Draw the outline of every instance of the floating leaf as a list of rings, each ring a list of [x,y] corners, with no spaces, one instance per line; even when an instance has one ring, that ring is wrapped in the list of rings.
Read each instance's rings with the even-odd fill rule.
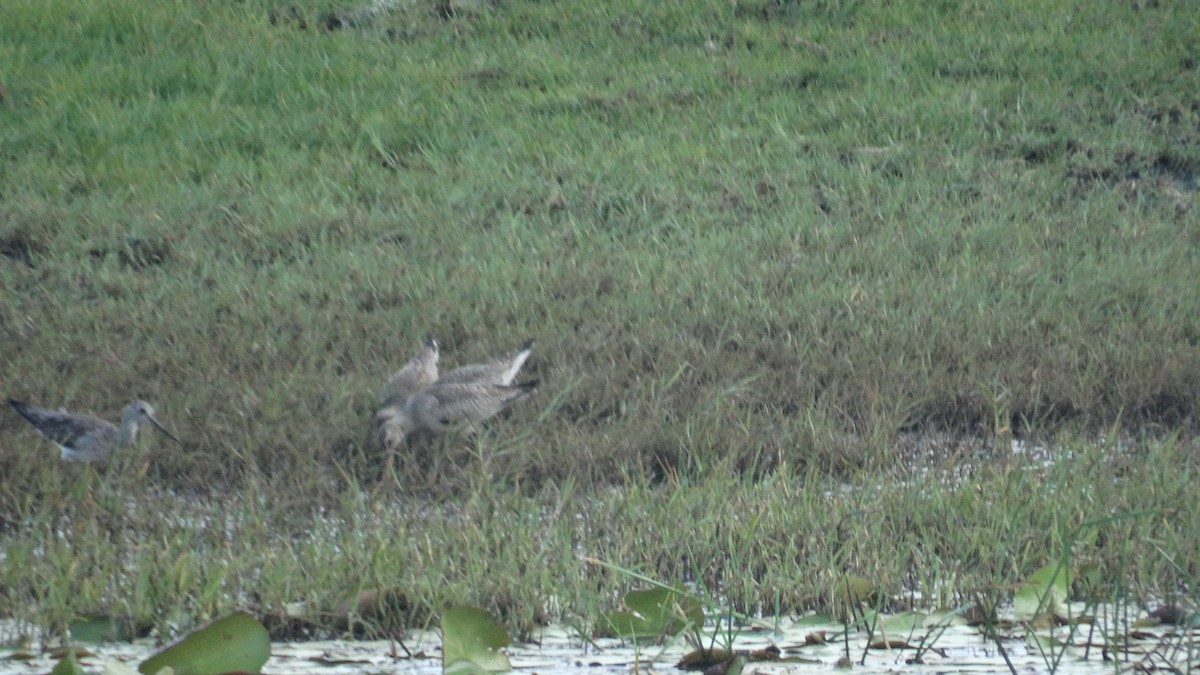
[[[834,587],[835,598],[839,603],[839,609],[844,613],[851,613],[863,603],[871,602],[877,591],[875,583],[868,579],[856,576],[844,576]]]
[[[928,615],[924,624],[926,627],[955,626],[962,626],[969,625],[969,621],[965,614],[973,608],[968,607],[955,610],[944,610],[935,612]]]
[[[66,655],[59,660],[51,671],[49,675],[85,675],[85,672],[78,662],[74,650],[67,650]]]
[[[601,615],[597,620],[596,637],[635,637],[652,633],[644,618],[627,610],[612,610]]]
[[[1038,614],[1060,612],[1071,590],[1071,572],[1066,565],[1054,562],[1036,571],[1018,587],[1013,597],[1013,615],[1019,620],[1028,621]]]
[[[873,630],[877,629],[880,618],[879,613],[874,610],[867,610],[862,612],[859,620],[856,625]]]
[[[1103,596],[1100,591],[1102,585],[1101,568],[1097,563],[1086,563],[1079,566],[1075,573],[1075,577],[1074,582],[1078,593],[1086,598],[1098,599]]]
[[[509,672],[512,668],[507,656],[499,650],[507,646],[510,641],[507,629],[486,611],[475,607],[460,606],[447,608],[442,614],[443,644],[443,673],[469,674]]]
[[[1051,563],[1041,568],[1029,577],[1025,583],[1051,589],[1060,602],[1065,602],[1072,583],[1072,574],[1067,565],[1060,563]]]
[[[919,612],[911,611],[908,611],[885,617],[881,622],[883,631],[891,634],[908,633],[925,627],[929,615]]]
[[[704,610],[698,601],[679,588],[656,587],[651,589],[630,591],[624,598],[626,609],[616,610],[603,614],[598,621],[597,633],[605,635],[610,634],[629,639],[656,639],[663,636],[676,635],[687,627],[701,625],[704,621]]]
[[[638,591],[631,591],[624,597],[625,605],[651,622],[661,625],[665,633],[676,634],[686,626],[702,624],[705,618],[703,608],[698,601],[679,588],[670,589],[661,587]]]
[[[256,618],[245,612],[240,612],[222,618],[189,633],[153,655],[139,666],[139,671],[145,675],[154,675],[165,667],[170,667],[178,675],[205,675],[237,671],[258,673],[270,656],[270,641],[267,631]]]

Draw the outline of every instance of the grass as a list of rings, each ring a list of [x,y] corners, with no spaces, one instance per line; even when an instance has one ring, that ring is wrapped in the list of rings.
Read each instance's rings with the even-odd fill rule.
[[[839,607],[838,584],[846,572],[874,579],[889,599],[883,609],[958,605],[976,589],[1010,586],[1060,555],[1079,526],[1114,510],[1153,512],[1152,517],[1103,523],[1092,538],[1073,547],[1074,559],[1099,566],[1098,578],[1131,585],[1122,594],[1133,602],[1164,601],[1195,572],[1196,544],[1189,528],[1198,516],[1187,491],[1196,446],[1161,442],[1145,444],[1158,461],[1123,460],[1126,449],[1086,442],[1070,447],[1071,463],[1043,468],[1024,461],[973,460],[972,478],[950,484],[935,471],[876,477],[849,490],[814,472],[803,479],[729,480],[728,472],[654,488],[631,479],[625,486],[584,494],[573,484],[527,496],[495,484],[480,484],[453,502],[392,501],[353,491],[315,515],[277,504],[271,495],[243,492],[205,501],[144,492],[132,503],[126,485],[101,482],[72,464],[49,470],[64,493],[30,503],[12,516],[21,526],[5,535],[5,552],[12,565],[4,590],[27,618],[63,627],[79,612],[98,611],[137,617],[168,631],[227,612],[232,602],[247,605],[285,630],[285,605],[301,600],[309,604],[302,614],[327,627],[336,625],[333,608],[365,589],[402,588],[410,602],[410,621],[423,626],[450,602],[485,605],[522,633],[551,618],[586,627],[630,585],[629,577],[586,563],[584,556],[612,561],[644,574],[720,590],[730,608],[749,614],[795,612]]]
[[[57,465],[16,415],[0,416],[0,511],[5,515],[0,596],[18,617],[60,626],[74,613],[113,607],[171,628],[250,602],[268,611],[301,598],[328,610],[356,588],[402,586],[426,613],[449,601],[482,603],[522,628],[543,616],[582,622],[624,583],[579,562],[584,552],[664,579],[710,583],[745,610],[818,607],[846,571],[940,596],[984,583],[1011,583],[1055,554],[1065,531],[1107,512],[1153,509],[1160,520],[1112,525],[1094,555],[1115,556],[1140,592],[1165,594],[1196,559],[1189,489],[1200,378],[1200,230],[1195,211],[1200,161],[1196,20],[1181,4],[1000,3],[887,4],[848,2],[462,4],[445,20],[424,3],[404,7],[369,30],[319,31],[320,4],[294,3],[296,20],[271,22],[272,3],[16,1],[0,29],[0,135],[0,388],[7,396],[114,416],[131,397],[150,399],[184,448],[156,439],[109,470]],[[477,443],[447,443],[437,475],[409,481],[398,495],[367,491],[383,459],[369,429],[377,389],[429,330],[439,337],[447,363],[463,363],[538,338],[526,373],[544,386]],[[1052,468],[1025,468],[1006,451],[1012,434],[1054,442]],[[972,467],[960,483],[910,476],[912,448],[935,450],[938,470]],[[1154,547],[1130,544],[1149,529]]]

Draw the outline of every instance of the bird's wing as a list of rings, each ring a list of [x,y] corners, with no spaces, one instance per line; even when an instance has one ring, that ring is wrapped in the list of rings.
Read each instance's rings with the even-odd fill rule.
[[[418,410],[422,423],[432,429],[439,430],[463,424],[472,424],[484,421],[495,415],[512,403],[532,393],[532,385],[511,386],[476,382],[439,383],[422,393]]]
[[[118,430],[112,423],[90,415],[73,413],[34,406],[10,400],[9,404],[43,435],[62,447],[72,447],[77,445],[80,439],[100,433],[114,433]]]
[[[466,365],[452,371],[439,379],[439,383],[447,384],[476,382],[480,383],[509,385],[530,355],[534,340],[527,340],[514,351],[510,353],[483,363]]]
[[[415,393],[435,382],[438,377],[437,356],[436,351],[429,353],[430,347],[425,345],[419,353],[392,375],[381,391],[380,396],[381,407],[385,407],[389,405],[402,405]]]

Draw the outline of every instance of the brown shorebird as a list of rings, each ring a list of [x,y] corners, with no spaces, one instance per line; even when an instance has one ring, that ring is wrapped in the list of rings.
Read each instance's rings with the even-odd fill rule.
[[[511,384],[531,353],[533,341],[528,340],[510,354],[482,363],[464,366],[438,378],[436,369],[437,353],[436,341],[428,337],[421,351],[394,375],[382,392],[382,404],[376,419],[381,439],[388,450],[395,450],[411,435],[432,436],[454,431],[470,434],[478,431],[480,424],[515,403],[531,395],[536,390],[536,382]]]
[[[97,462],[105,460],[115,449],[131,447],[135,444],[139,425],[149,422],[173,440],[181,442],[166,430],[156,419],[151,405],[141,400],[132,401],[125,407],[119,426],[94,416],[38,407],[11,399],[7,402],[13,409],[33,425],[38,432],[55,443],[60,448],[62,460]]]

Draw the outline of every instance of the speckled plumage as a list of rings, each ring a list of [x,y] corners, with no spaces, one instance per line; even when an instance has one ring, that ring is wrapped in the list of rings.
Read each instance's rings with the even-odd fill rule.
[[[406,407],[406,415],[412,421],[415,428],[433,434],[439,434],[454,430],[469,434],[478,431],[478,425],[497,414],[510,405],[531,395],[536,390],[536,382],[529,382],[518,385],[508,385],[481,381],[469,382],[439,382],[419,392],[410,398]]]
[[[531,353],[534,341],[530,338],[512,352],[484,363],[462,366],[441,377],[436,379],[437,383],[444,385],[459,383],[488,383],[504,385],[511,385],[517,374]]]
[[[463,366],[438,378],[436,366],[436,341],[429,337],[423,349],[393,376],[381,394],[382,406],[375,417],[381,440],[388,449],[398,448],[409,435],[431,436],[456,431],[468,434],[478,431],[479,425],[514,403],[527,397],[535,391],[537,383],[511,384],[530,354],[534,341],[528,340],[510,354],[482,363]],[[429,352],[431,343],[433,351],[431,368]]]
[[[381,410],[396,405],[403,406],[412,395],[436,381],[438,377],[439,348],[436,340],[432,335],[428,335],[416,355],[392,375],[381,391],[380,398]]]

